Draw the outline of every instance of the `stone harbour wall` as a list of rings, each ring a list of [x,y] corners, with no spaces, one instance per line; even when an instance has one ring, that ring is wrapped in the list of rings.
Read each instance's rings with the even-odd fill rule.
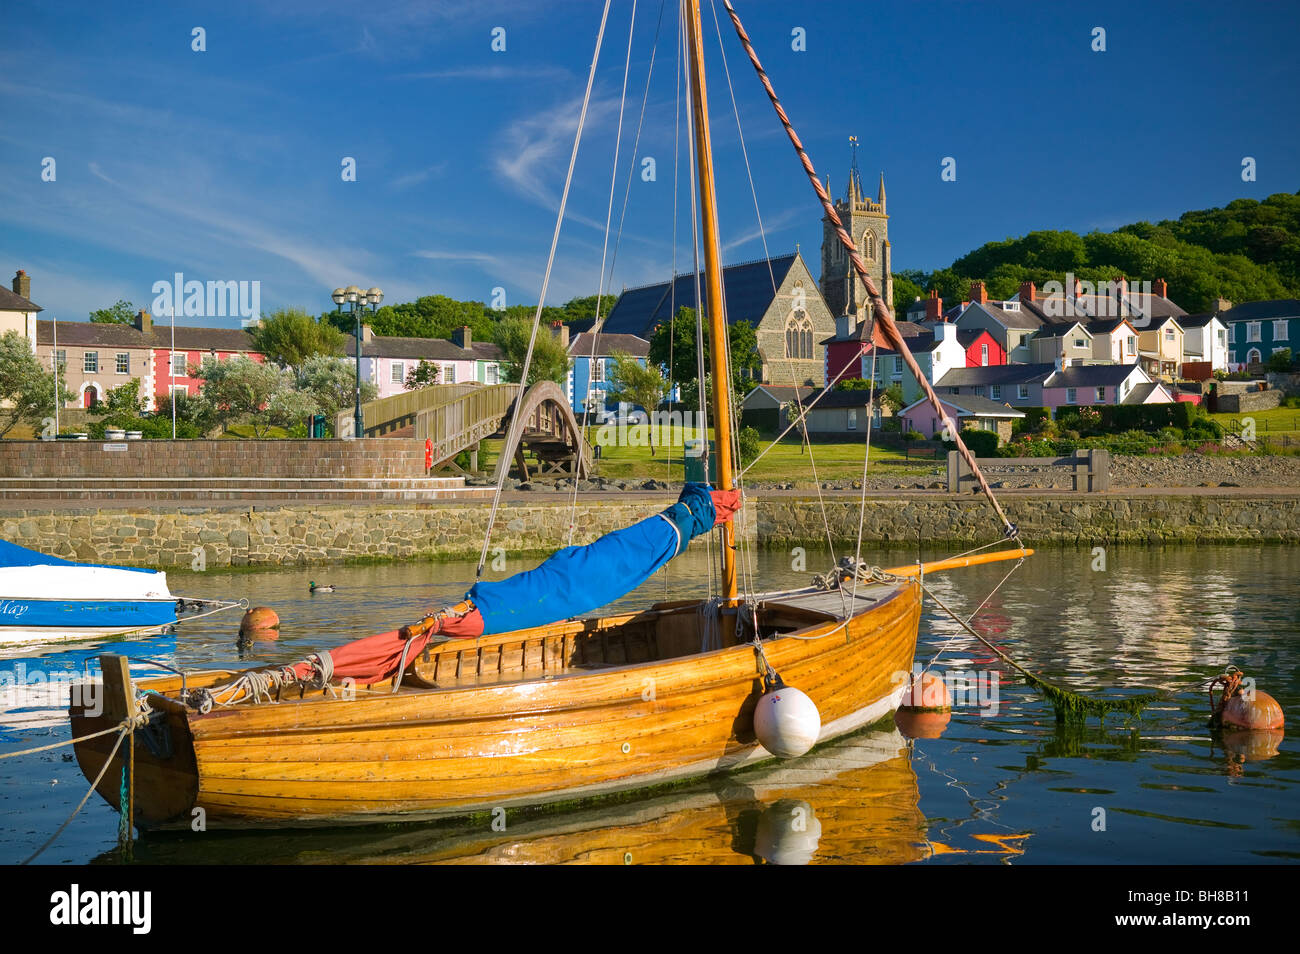
[[[0,538],[70,560],[159,567],[269,566],[338,563],[361,560],[434,559],[477,559],[490,510],[484,505],[448,504],[400,506],[287,506],[263,508],[173,507],[63,510],[35,509],[0,511]],[[1149,493],[1091,495],[1003,494],[1002,503],[1030,546],[1085,543],[1300,543],[1300,493],[1261,493],[1221,490],[1181,495]],[[970,544],[991,542],[999,531],[990,507],[980,496],[933,494],[868,497],[863,537],[866,542],[912,545],[916,542]],[[750,527],[759,546],[821,548],[826,543],[820,508],[815,496],[772,494],[752,500]],[[566,500],[502,504],[491,543],[509,553],[551,551],[568,543],[569,507]],[[573,543],[581,544],[663,509],[676,495],[658,497],[589,497],[579,502]],[[856,540],[859,507],[857,495],[826,495],[828,518],[837,544]]]

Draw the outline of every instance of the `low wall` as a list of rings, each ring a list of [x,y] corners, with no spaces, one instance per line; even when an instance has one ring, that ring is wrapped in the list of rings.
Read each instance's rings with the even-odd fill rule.
[[[390,439],[363,439],[359,440],[301,440],[59,441],[0,441],[0,477],[58,477],[70,480],[80,477],[109,477],[123,475],[142,477],[185,477],[200,480],[206,477],[254,477],[287,478],[332,477],[371,478],[425,476],[423,443],[412,440]]]
[[[0,513],[0,538],[56,555],[83,561],[190,568],[200,556],[206,567],[327,563],[361,559],[478,558],[489,509],[478,505],[448,504],[390,507],[153,508],[98,510],[26,510]],[[1300,542],[1300,494],[1252,494],[1239,491],[1185,494],[1006,494],[1001,501],[1029,544],[1189,542]],[[863,535],[869,543],[989,543],[999,532],[987,502],[973,495],[917,494],[868,498]],[[550,551],[568,543],[569,511],[567,501],[531,504],[505,503],[499,514],[492,543],[510,553]],[[816,497],[774,495],[752,501],[758,546],[822,548],[827,542]],[[632,498],[584,497],[574,543],[583,543],[663,509],[673,496]],[[855,495],[827,495],[827,514],[837,545],[856,540],[859,498]]]
[[[1220,394],[1217,401],[1217,410],[1221,413],[1245,413],[1270,409],[1280,406],[1283,395],[1282,391],[1270,390],[1261,391],[1251,391],[1234,394]]]

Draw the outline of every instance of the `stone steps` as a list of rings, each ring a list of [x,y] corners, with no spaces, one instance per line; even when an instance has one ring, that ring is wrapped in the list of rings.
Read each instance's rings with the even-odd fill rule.
[[[463,477],[369,477],[365,478],[219,477],[150,477],[0,477],[0,500],[53,500],[58,499],[175,501],[258,500],[311,500],[321,503],[394,500],[413,501],[491,499],[492,487],[467,487]]]

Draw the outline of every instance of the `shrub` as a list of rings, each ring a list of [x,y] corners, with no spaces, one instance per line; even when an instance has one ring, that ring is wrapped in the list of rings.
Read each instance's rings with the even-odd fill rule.
[[[998,456],[998,450],[999,442],[997,433],[992,431],[967,429],[961,432],[961,438],[974,456],[986,458]]]
[[[909,443],[912,442],[922,441],[925,439],[923,434],[921,432],[914,430],[909,430],[902,435],[902,440]]]
[[[738,441],[741,463],[745,464],[755,459],[760,452],[761,446],[759,431],[752,427],[743,427],[738,434]]]

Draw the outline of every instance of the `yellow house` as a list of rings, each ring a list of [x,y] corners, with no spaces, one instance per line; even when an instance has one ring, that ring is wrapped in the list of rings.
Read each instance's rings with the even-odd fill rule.
[[[11,331],[15,331],[28,338],[34,353],[36,348],[36,330],[37,314],[43,309],[30,300],[30,277],[20,268],[12,281],[12,290],[0,288],[0,334]]]
[[[1144,370],[1154,378],[1172,381],[1180,374],[1183,355],[1184,331],[1172,316],[1151,319],[1149,324],[1138,327],[1138,340],[1139,360]]]

